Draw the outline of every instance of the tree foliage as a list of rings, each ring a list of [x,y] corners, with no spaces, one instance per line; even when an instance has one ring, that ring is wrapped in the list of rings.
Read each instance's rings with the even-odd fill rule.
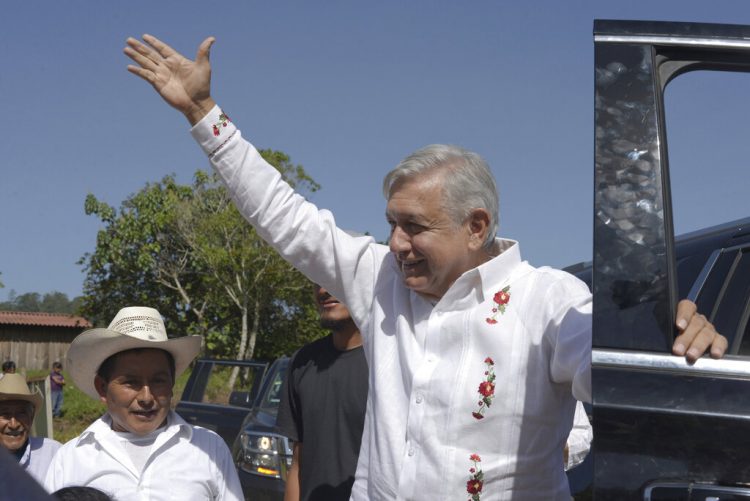
[[[65,293],[55,291],[43,294],[33,292],[16,295],[15,291],[11,290],[8,301],[0,302],[0,310],[7,311],[42,312],[53,313],[78,314],[81,306],[82,297],[77,297],[71,300],[68,297]]]
[[[83,311],[96,325],[106,325],[121,307],[133,304],[156,307],[165,318],[170,335],[199,334],[204,336],[206,355],[236,358],[272,358],[291,351],[321,335],[309,282],[264,242],[241,216],[229,198],[227,191],[214,174],[198,170],[191,185],[179,185],[172,175],[150,184],[124,201],[118,210],[100,201],[93,194],[87,195],[85,213],[99,217],[104,226],[98,233],[95,250],[80,259],[85,271]],[[279,151],[263,150],[262,154],[299,193],[311,193],[320,188],[301,166],[293,164],[287,155]]]

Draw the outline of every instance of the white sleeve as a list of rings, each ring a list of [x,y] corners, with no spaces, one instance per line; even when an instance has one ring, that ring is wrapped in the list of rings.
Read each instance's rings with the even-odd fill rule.
[[[582,403],[578,400],[575,412],[573,426],[567,440],[568,452],[568,459],[564,469],[568,470],[582,463],[588,454],[591,447],[591,442],[593,438],[593,431],[584,407]]]
[[[266,162],[252,145],[243,139],[239,130],[230,122],[220,120],[223,114],[220,108],[216,107],[193,128],[190,133],[208,155],[212,164],[226,185],[233,200],[243,217],[254,226],[258,234],[288,261],[314,282],[323,286],[347,305],[355,321],[362,321],[369,312],[378,270],[388,251],[387,247],[376,244],[371,237],[353,237],[336,227],[333,216],[328,210],[321,210],[298,194],[282,179],[278,171]]]
[[[554,349],[550,366],[551,379],[557,383],[570,383],[573,395],[577,400],[591,403],[591,371],[592,311],[591,294],[584,283],[571,276],[550,287],[547,301],[558,305],[550,321],[554,327]]]

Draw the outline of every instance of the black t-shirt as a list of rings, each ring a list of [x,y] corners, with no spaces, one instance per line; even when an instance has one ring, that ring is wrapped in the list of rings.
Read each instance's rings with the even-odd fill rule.
[[[332,334],[302,347],[294,356],[290,364],[279,408],[277,423],[280,432],[296,442],[302,442],[299,477],[300,481],[300,500],[305,501],[332,501],[349,499],[354,479],[364,422],[368,387],[368,370],[363,348],[359,347],[348,351],[339,351],[333,346]]]

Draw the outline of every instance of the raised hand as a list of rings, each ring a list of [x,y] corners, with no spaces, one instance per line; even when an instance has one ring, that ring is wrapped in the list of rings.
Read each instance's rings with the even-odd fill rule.
[[[185,57],[155,37],[143,34],[145,44],[133,38],[128,38],[123,52],[138,65],[128,65],[127,70],[150,83],[166,102],[184,114],[191,124],[195,124],[212,109],[215,104],[210,94],[210,86],[211,70],[209,60],[210,49],[215,40],[213,37],[208,37],[200,44],[194,61]]]

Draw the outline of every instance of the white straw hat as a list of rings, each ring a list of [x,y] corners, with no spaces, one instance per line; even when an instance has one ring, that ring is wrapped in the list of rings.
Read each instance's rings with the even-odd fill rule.
[[[156,309],[147,307],[127,307],[120,310],[107,328],[98,328],[87,330],[76,337],[70,345],[67,355],[67,368],[77,387],[94,399],[100,399],[93,382],[100,366],[108,357],[123,351],[140,348],[150,348],[161,349],[170,353],[174,359],[176,379],[199,353],[201,346],[201,336],[191,336],[169,339],[162,317]]]
[[[8,401],[17,400],[28,401],[34,406],[35,412],[42,406],[43,399],[38,390],[34,393],[30,391],[25,377],[20,374],[10,373],[4,375],[0,380],[0,401]]]

